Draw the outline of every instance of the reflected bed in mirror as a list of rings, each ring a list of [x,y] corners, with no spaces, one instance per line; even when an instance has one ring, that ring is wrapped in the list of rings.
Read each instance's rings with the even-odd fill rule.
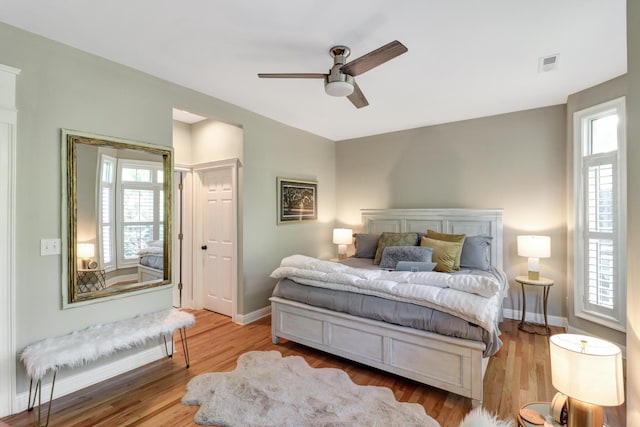
[[[63,211],[62,222],[63,234],[68,236],[63,248],[63,306],[84,301],[91,302],[98,298],[113,297],[126,293],[147,291],[171,283],[171,204],[172,148],[62,129],[63,193]]]

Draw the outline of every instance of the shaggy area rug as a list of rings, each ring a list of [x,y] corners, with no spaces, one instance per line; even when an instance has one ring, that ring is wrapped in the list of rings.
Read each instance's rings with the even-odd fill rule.
[[[277,351],[243,353],[238,359],[235,371],[224,373],[207,373],[195,377],[187,384],[186,393],[182,400],[183,405],[201,405],[194,418],[195,422],[202,425],[241,426],[406,426],[438,427],[439,423],[427,415],[423,407],[419,404],[397,402],[391,390],[385,387],[355,385],[344,371],[331,368],[314,369],[300,356],[284,357]]]

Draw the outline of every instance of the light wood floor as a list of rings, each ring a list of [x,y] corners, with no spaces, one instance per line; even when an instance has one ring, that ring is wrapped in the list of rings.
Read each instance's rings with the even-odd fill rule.
[[[462,397],[379,371],[284,340],[278,346],[271,343],[269,317],[245,326],[235,325],[226,317],[207,311],[196,311],[196,327],[188,330],[188,338],[192,367],[185,369],[180,345],[175,346],[178,352],[172,359],[164,359],[55,400],[52,407],[51,426],[194,426],[193,417],[198,407],[183,406],[180,402],[187,382],[200,373],[233,370],[238,356],[250,350],[279,350],[284,356],[301,355],[314,367],[330,367],[344,369],[356,384],[385,386],[391,388],[399,401],[417,402],[423,405],[427,413],[434,418],[444,427],[457,426],[471,407],[470,400]],[[556,392],[551,385],[547,338],[518,331],[516,321],[506,320],[501,326],[504,347],[490,360],[484,382],[485,398],[483,406],[503,418],[514,418],[521,403],[535,401],[549,401]],[[1,420],[13,427],[36,426],[37,410],[14,415]],[[606,412],[609,427],[625,427],[625,414],[623,406]],[[552,333],[563,332],[561,328],[553,328]]]

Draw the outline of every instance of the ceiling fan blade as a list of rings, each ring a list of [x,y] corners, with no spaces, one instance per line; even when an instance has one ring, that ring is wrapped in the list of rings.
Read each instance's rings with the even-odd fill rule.
[[[326,78],[327,74],[315,73],[259,73],[258,76],[260,78],[297,78],[318,79],[322,79]]]
[[[352,103],[358,109],[369,105],[369,103],[361,90],[358,85],[354,81],[354,90],[352,94],[347,96],[347,97]]]
[[[355,77],[408,51],[407,47],[398,41],[395,40],[356,59],[345,64],[341,69],[342,72]]]

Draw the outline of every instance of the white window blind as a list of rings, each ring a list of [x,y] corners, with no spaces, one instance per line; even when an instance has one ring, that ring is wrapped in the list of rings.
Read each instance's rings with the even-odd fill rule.
[[[163,186],[162,163],[126,160],[119,160],[118,165],[117,196],[116,210],[118,220],[116,224],[117,267],[123,268],[137,265],[139,251],[147,247],[149,242],[162,239],[163,233],[164,206],[162,202]]]
[[[98,258],[101,262],[101,268],[110,271],[115,269],[115,231],[114,227],[115,219],[115,196],[114,191],[115,185],[116,163],[116,159],[103,153],[100,156],[100,173],[99,192],[100,196],[99,203],[99,220],[100,228],[98,237],[99,241],[98,247],[100,252]]]
[[[574,169],[576,173],[574,178],[576,199],[575,210],[576,219],[574,268],[575,274],[575,315],[620,330],[625,330],[626,260],[626,220],[625,123],[624,97],[617,100],[574,113]]]

